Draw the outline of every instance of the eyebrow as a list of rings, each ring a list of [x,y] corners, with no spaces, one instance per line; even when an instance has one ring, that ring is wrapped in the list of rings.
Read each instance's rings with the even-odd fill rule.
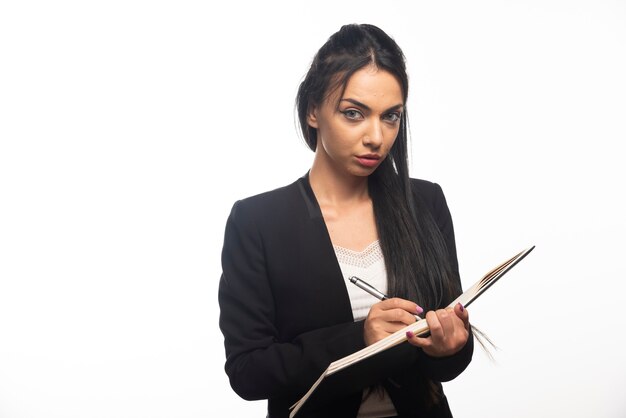
[[[340,102],[346,101],[362,108],[368,111],[371,111],[371,108],[365,104],[354,99],[349,98],[345,98],[340,100]],[[384,110],[387,112],[397,110],[402,108],[405,106],[401,103]]]

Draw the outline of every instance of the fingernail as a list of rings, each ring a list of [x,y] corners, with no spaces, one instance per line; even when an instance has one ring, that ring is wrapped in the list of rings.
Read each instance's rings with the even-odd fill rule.
[[[411,339],[411,338],[415,337],[414,336],[413,332],[409,331],[407,331],[406,334],[407,338]]]
[[[459,303],[460,307],[460,311],[463,312],[464,311],[464,307],[463,304]]]
[[[423,308],[418,305],[417,306],[416,308],[417,314],[421,314],[423,312]]]

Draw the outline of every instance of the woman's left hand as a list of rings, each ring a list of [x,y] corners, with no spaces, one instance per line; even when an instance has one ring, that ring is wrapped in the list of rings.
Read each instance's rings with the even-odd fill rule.
[[[425,353],[433,357],[443,357],[452,355],[461,350],[468,340],[469,334],[469,315],[466,309],[463,308],[461,304],[457,304],[454,309],[450,308],[436,310],[427,312],[426,318],[430,331],[430,337],[418,337],[407,331],[407,340],[413,345],[422,348]]]

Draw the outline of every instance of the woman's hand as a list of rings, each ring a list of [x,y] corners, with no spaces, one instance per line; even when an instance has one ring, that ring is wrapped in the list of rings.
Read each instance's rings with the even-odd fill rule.
[[[421,314],[424,310],[413,302],[399,298],[390,298],[375,304],[371,307],[364,324],[364,339],[366,347],[382,339],[406,326],[416,321],[415,315]]]
[[[430,331],[430,336],[425,338],[415,336],[412,332],[407,332],[407,338],[410,344],[422,348],[425,353],[433,357],[443,357],[452,355],[461,350],[468,340],[469,334],[469,314],[460,303],[453,308],[440,309],[435,311],[430,311],[426,314],[426,318]]]

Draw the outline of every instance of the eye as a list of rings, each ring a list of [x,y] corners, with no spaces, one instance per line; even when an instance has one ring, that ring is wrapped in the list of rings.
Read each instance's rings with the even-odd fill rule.
[[[359,120],[363,118],[363,116],[361,112],[355,109],[347,109],[340,112],[348,119],[351,120]]]
[[[401,118],[401,113],[399,112],[392,112],[385,115],[384,116],[384,120],[385,120],[392,123],[397,123]]]

